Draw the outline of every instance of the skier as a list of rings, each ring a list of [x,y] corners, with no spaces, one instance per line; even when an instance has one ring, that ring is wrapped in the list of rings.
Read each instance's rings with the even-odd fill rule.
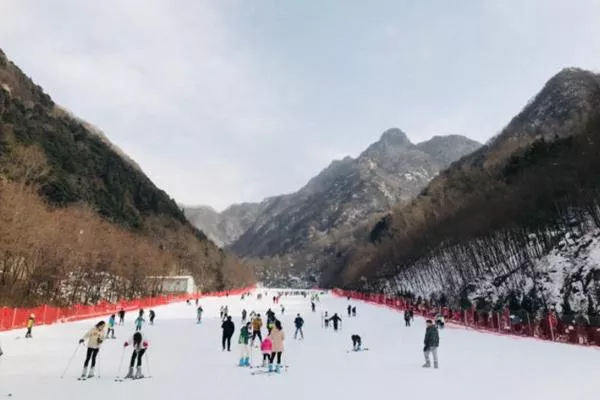
[[[224,308],[224,318],[227,318],[229,314],[228,311],[228,307],[227,304]]]
[[[324,315],[324,327],[327,328],[329,327],[329,325],[328,312],[326,311]]]
[[[281,314],[284,315],[285,309],[285,308],[282,304],[281,306]]]
[[[272,342],[270,338],[271,337],[266,337],[262,342],[260,347],[261,349],[262,355],[263,353],[262,367],[266,367],[268,363],[270,360],[272,349]]]
[[[301,336],[301,339],[304,339],[302,328],[304,323],[304,321],[301,317],[300,314],[297,314],[297,316],[294,321],[294,322],[296,329],[294,336],[294,339],[296,339],[298,334],[299,332]]]
[[[32,329],[35,323],[35,315],[32,313],[28,319],[26,327],[27,327],[27,332],[26,330],[25,338],[32,338]]]
[[[422,366],[425,368],[430,368],[431,366],[429,354],[433,354],[434,364],[434,368],[438,369],[438,359],[437,350],[439,346],[439,335],[438,330],[430,319],[426,321],[426,331],[424,341],[424,352],[425,364]]]
[[[316,310],[316,305],[314,301],[311,301],[311,306],[312,312],[315,312]]]
[[[152,310],[150,310],[149,313],[149,319],[150,325],[154,325],[154,320],[156,315],[154,311]]]
[[[118,314],[119,314],[119,325],[123,325],[124,323],[125,311],[122,307],[121,309]]]
[[[284,350],[284,345],[285,335],[282,329],[281,321],[277,320],[273,329],[269,335],[271,339],[272,343],[272,350],[269,365],[269,372],[280,372],[281,364],[281,360],[282,354]],[[275,357],[277,357],[277,364],[275,368],[273,368],[273,364],[275,360]]]
[[[140,312],[139,316],[138,316],[135,321],[136,329],[134,330],[139,331],[143,330],[142,329],[143,324],[145,321],[145,319],[143,317],[143,312]]]
[[[104,321],[100,321],[91,329],[79,340],[79,344],[84,343],[85,339],[88,339],[86,357],[84,363],[83,370],[80,379],[83,379],[90,378],[94,376],[94,371],[96,362],[96,358],[102,343],[103,343],[105,323]],[[87,375],[89,362],[91,361],[91,367]]]
[[[241,352],[239,366],[250,366],[250,351],[249,344],[250,336],[251,324],[249,321],[246,325],[241,328],[240,335],[238,341],[241,347]]]
[[[442,314],[438,314],[436,317],[435,322],[436,327],[440,328],[438,329],[443,329],[445,325],[445,320],[443,315]]]
[[[351,311],[352,309],[351,305],[348,305],[347,310],[348,316],[350,319],[351,315]]]
[[[355,334],[351,336],[351,338],[353,345],[353,351],[360,351],[361,349],[361,343],[362,345],[361,337],[358,335]]]
[[[410,312],[407,308],[407,310],[405,310],[404,315],[405,325],[406,327],[410,327],[411,325],[411,319]]]
[[[114,327],[115,325],[115,314],[113,314],[109,317],[108,322],[108,327],[106,335],[106,338],[109,338],[110,335],[112,339],[115,339]]]
[[[254,341],[257,336],[262,344],[262,337],[261,330],[263,323],[259,313],[256,317],[252,322],[252,327],[253,331],[252,338],[252,344],[254,344]]]
[[[356,317],[356,306],[353,306],[352,309],[352,316],[355,317]]]
[[[202,322],[202,318],[203,308],[200,306],[198,306],[197,311],[197,324],[200,324]]]
[[[199,303],[199,299],[197,297],[195,300],[195,304],[197,307]]]
[[[411,322],[414,321],[414,309],[412,308],[411,307],[409,311],[410,317]]]
[[[230,351],[231,343],[231,338],[235,331],[235,326],[231,319],[231,316],[227,316],[226,320],[222,323],[221,327],[223,331],[222,334],[222,343],[223,351],[228,350],[226,351]]]
[[[133,352],[130,361],[129,369],[128,373],[125,377],[125,379],[139,379],[144,377],[142,373],[142,357],[146,352],[149,347],[149,343],[147,339],[148,338],[144,338],[141,332],[135,332],[131,338],[123,344],[125,348],[131,344],[133,347]],[[134,375],[133,371],[135,363],[137,358],[136,374]]]
[[[341,319],[338,315],[339,314],[335,313],[334,314],[329,320],[333,322],[334,331],[337,331],[338,329],[338,323],[341,323],[342,320]]]
[[[220,309],[220,319],[223,320],[224,318],[224,306],[221,306]]]
[[[269,308],[266,313],[267,317],[267,320],[275,320],[275,313]]]
[[[246,322],[247,314],[247,312],[244,308],[242,311],[242,322]]]

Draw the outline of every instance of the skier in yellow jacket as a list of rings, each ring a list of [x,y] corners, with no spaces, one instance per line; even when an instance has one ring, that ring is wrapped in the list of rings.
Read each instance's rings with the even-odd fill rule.
[[[32,338],[32,329],[35,323],[35,315],[32,313],[28,319],[26,327],[27,327],[27,331],[25,335],[25,338]]]

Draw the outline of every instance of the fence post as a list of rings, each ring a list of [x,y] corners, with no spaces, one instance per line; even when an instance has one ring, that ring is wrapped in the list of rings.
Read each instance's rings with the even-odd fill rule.
[[[500,315],[500,314],[498,311],[497,315],[498,331],[499,332],[501,332]]]
[[[17,309],[18,308],[14,308],[13,311],[13,316],[11,325],[11,329],[14,329],[16,319]]]
[[[46,321],[45,316],[46,318],[47,305],[45,305],[43,306],[42,319],[42,325],[46,325]]]
[[[549,312],[547,316],[550,332],[551,336],[551,340],[554,341],[555,341],[553,325],[552,327],[552,321],[550,315],[551,317],[551,312]]]

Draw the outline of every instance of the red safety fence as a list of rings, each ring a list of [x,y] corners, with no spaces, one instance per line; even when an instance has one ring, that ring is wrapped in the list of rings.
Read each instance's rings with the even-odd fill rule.
[[[128,300],[123,300],[116,303],[101,302],[95,305],[75,305],[68,307],[54,307],[45,305],[32,308],[18,308],[0,307],[0,331],[22,328],[26,326],[28,319],[32,313],[35,317],[35,325],[47,325],[57,323],[76,321],[115,313],[122,309],[126,311],[152,307],[205,297],[221,297],[231,295],[238,295],[248,291],[253,290],[255,286],[250,287],[202,294],[191,294],[169,295]]]
[[[600,327],[592,326],[588,323],[575,323],[565,324],[553,311],[549,312],[542,318],[529,318],[528,313],[525,319],[512,314],[506,309],[501,312],[495,311],[486,312],[478,311],[473,308],[466,310],[454,310],[448,307],[429,307],[424,303],[416,304],[412,301],[402,297],[390,296],[382,294],[365,293],[336,289],[332,289],[333,293],[338,296],[351,298],[375,304],[386,306],[399,311],[410,309],[416,314],[424,317],[434,319],[437,315],[442,315],[446,323],[470,328],[489,333],[509,335],[524,337],[531,337],[539,339],[581,345],[600,346]]]

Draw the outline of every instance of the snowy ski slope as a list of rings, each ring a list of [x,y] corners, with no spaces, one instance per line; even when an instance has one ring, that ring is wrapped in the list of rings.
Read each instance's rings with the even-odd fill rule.
[[[357,302],[358,318],[346,319],[346,299],[323,296],[316,312],[311,313],[309,300],[298,296],[282,298],[287,311],[282,318],[278,307],[266,299],[242,301],[237,297],[202,299],[201,304],[205,310],[204,323],[195,324],[195,305],[175,304],[157,308],[156,325],[143,328],[152,342],[144,372],[147,376],[149,365],[152,378],[135,381],[114,382],[125,339],[133,333],[133,313],[128,313],[126,327],[116,327],[117,340],[106,341],[98,355],[97,378],[81,382],[75,378],[80,374],[85,351],[81,347],[64,380],[59,378],[81,337],[97,320],[35,328],[32,340],[22,339],[24,331],[1,332],[0,341],[5,354],[0,359],[0,398],[25,399],[97,400],[134,399],[152,400],[165,399],[240,399],[252,396],[290,400],[335,398],[352,399],[382,399],[386,398],[467,400],[484,399],[534,399],[555,400],[596,398],[600,364],[600,350],[526,339],[518,339],[479,333],[451,327],[440,332],[440,370],[421,369],[424,322],[417,318],[412,328],[405,328],[401,314],[384,308]],[[287,336],[284,363],[291,365],[287,372],[252,376],[249,369],[236,367],[240,354],[235,333],[231,353],[223,353],[220,346],[221,333],[217,310],[226,303],[235,318],[237,332],[242,308],[263,313],[270,307],[277,312]],[[343,319],[343,330],[337,333],[321,328],[320,315],[325,310],[339,313]],[[293,340],[293,319],[298,312],[305,318],[305,341]],[[370,351],[349,354],[352,333],[358,333]],[[130,353],[127,349],[122,375]],[[254,363],[258,363],[259,353],[256,349]]]

